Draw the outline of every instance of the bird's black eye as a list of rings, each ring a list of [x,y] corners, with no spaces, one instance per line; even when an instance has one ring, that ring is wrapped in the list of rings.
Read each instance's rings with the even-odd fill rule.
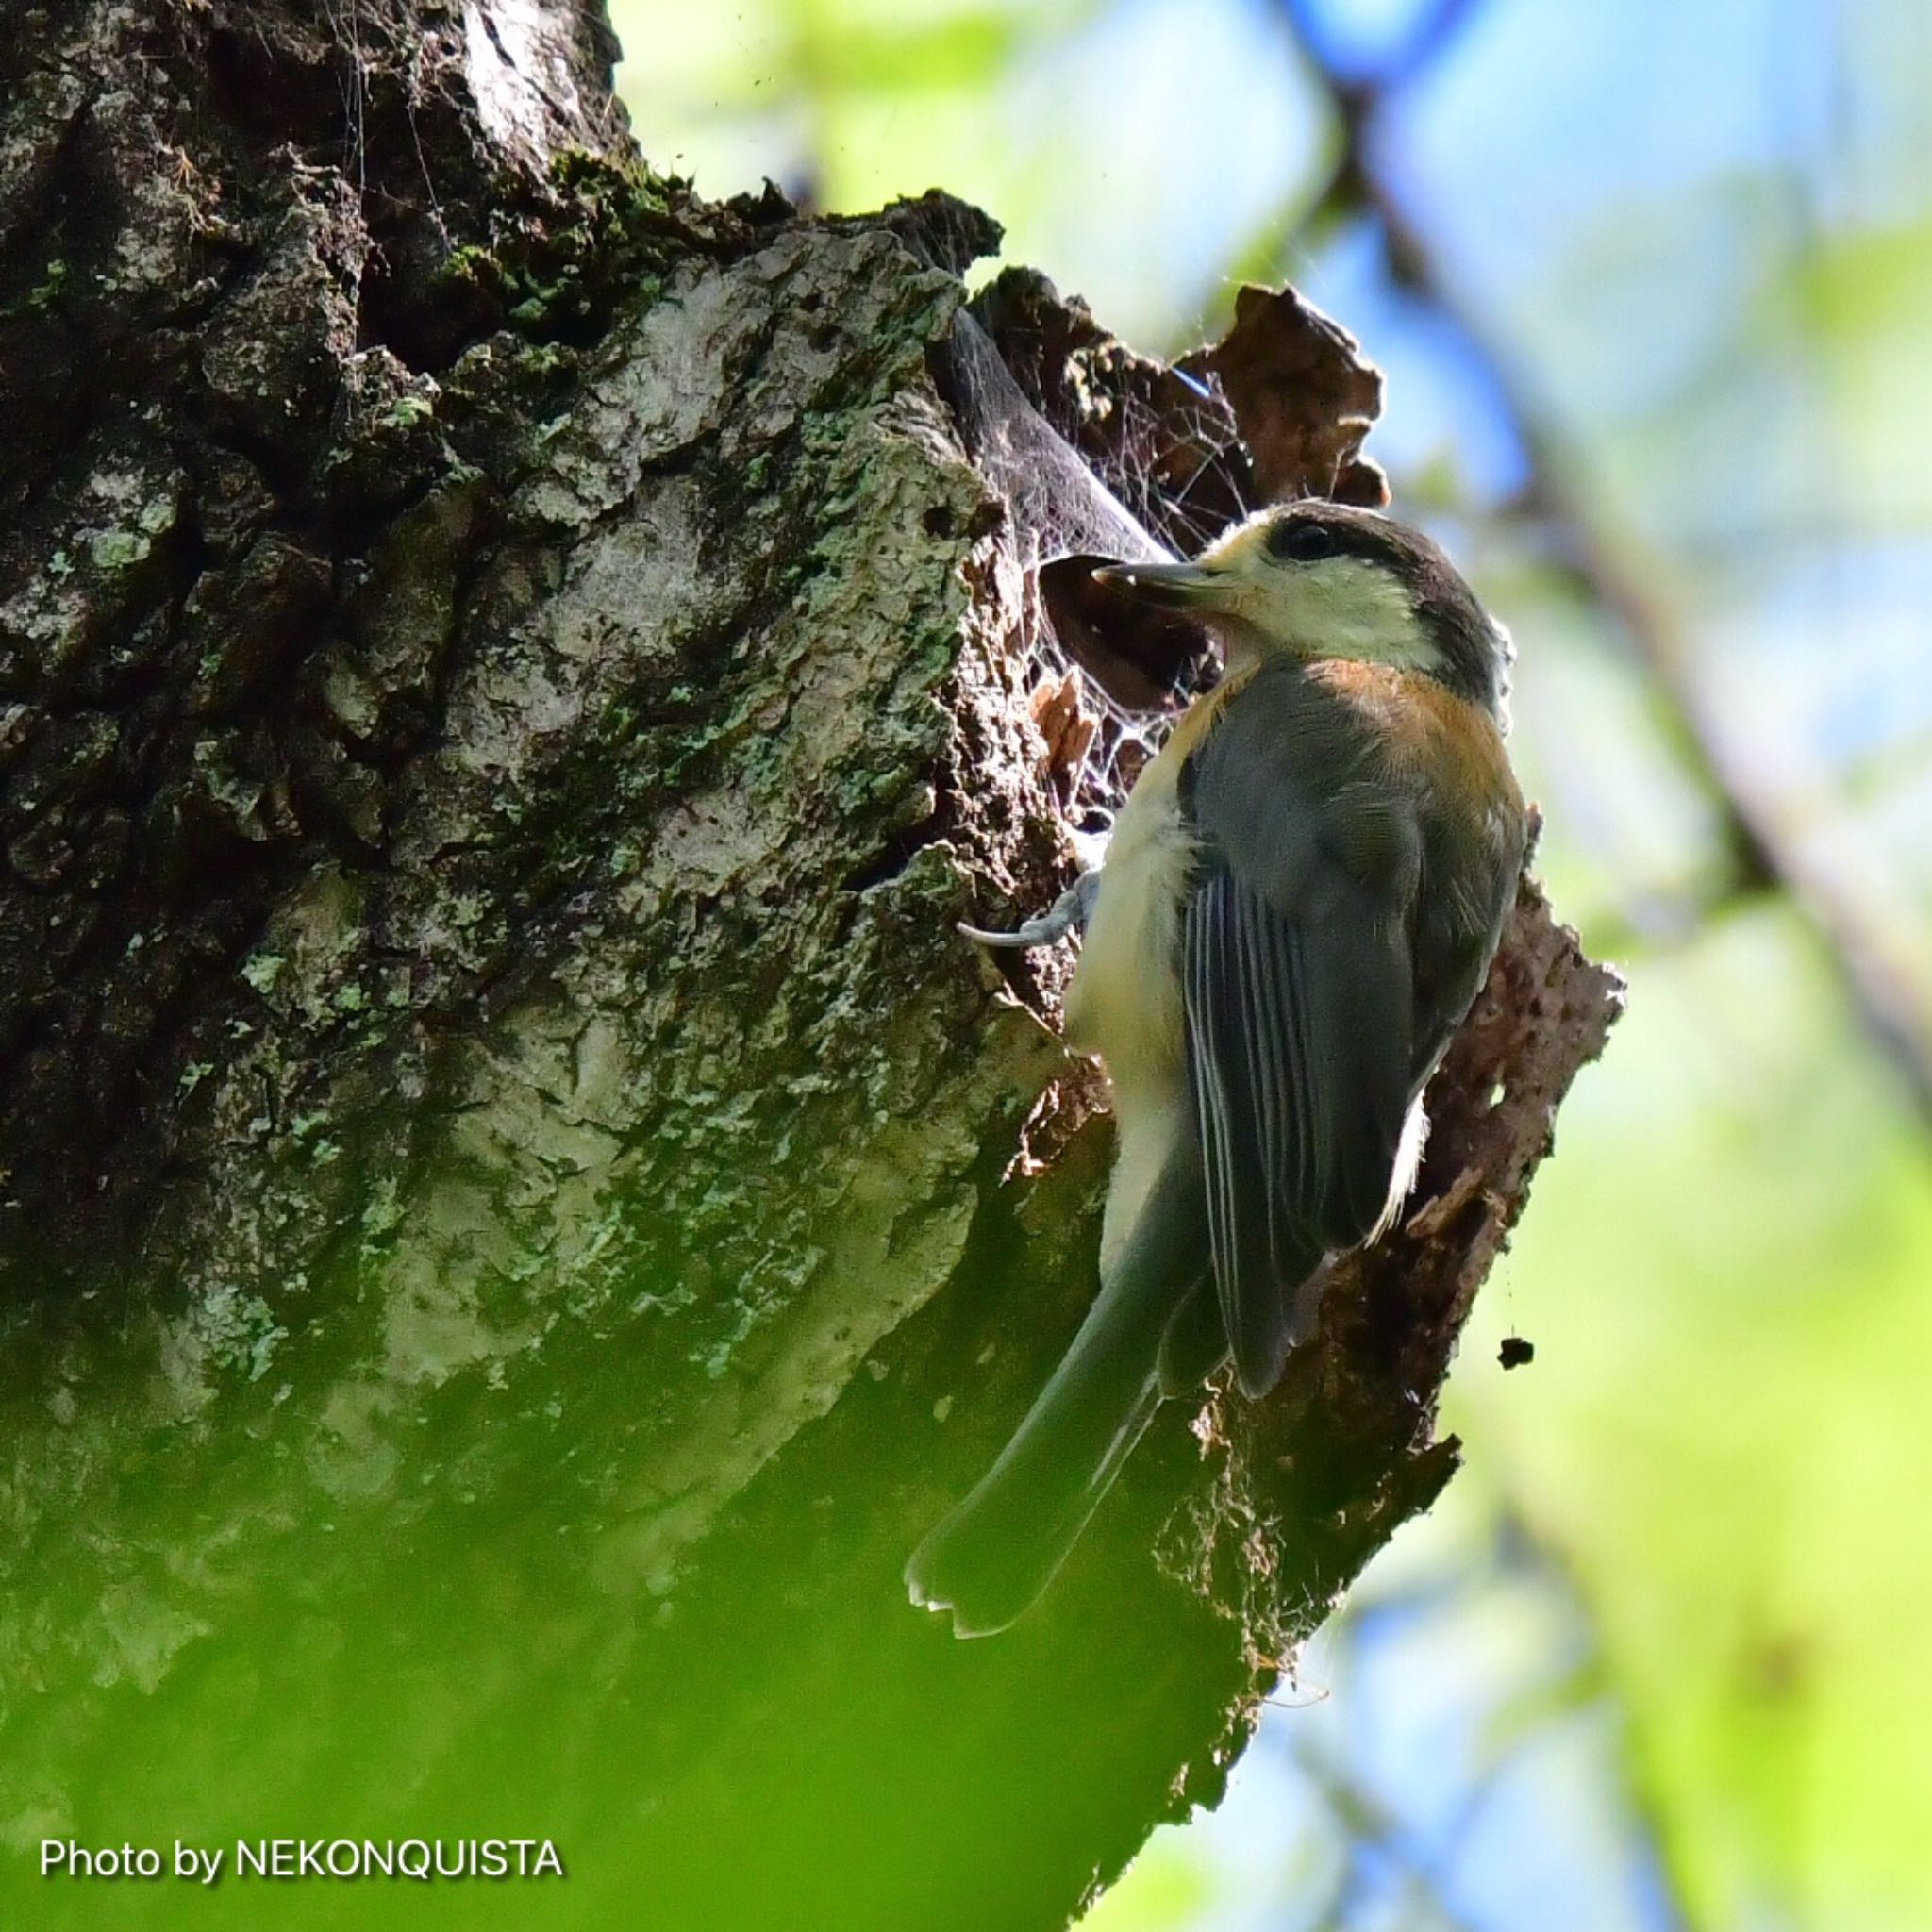
[[[1334,556],[1338,547],[1334,533],[1319,522],[1291,518],[1275,524],[1267,535],[1267,547],[1272,557],[1281,560],[1309,562]]]

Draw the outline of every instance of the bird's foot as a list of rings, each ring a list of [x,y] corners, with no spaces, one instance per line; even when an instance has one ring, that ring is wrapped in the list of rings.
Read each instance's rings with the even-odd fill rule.
[[[1100,873],[1097,868],[1080,874],[1043,916],[1028,921],[1013,932],[995,932],[960,922],[957,930],[974,942],[995,949],[1024,950],[1054,943],[1074,928],[1084,932],[1099,886]]]

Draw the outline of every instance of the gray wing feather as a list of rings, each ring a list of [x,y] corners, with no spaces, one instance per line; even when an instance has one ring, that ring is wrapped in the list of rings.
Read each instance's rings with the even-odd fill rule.
[[[1259,1393],[1275,1380],[1291,1340],[1294,1291],[1329,1249],[1362,1241],[1381,1215],[1415,1078],[1414,979],[1407,939],[1420,863],[1420,834],[1398,795],[1363,783],[1361,746],[1311,714],[1320,704],[1301,679],[1256,680],[1191,761],[1187,795],[1200,857],[1182,940],[1189,1058],[1202,1150],[1212,1271],[1223,1321],[1243,1389]]]

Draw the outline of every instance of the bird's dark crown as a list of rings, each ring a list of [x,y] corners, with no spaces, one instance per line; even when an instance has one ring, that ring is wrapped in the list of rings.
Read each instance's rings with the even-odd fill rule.
[[[1512,648],[1507,634],[1491,618],[1441,546],[1422,532],[1372,509],[1310,498],[1266,511],[1213,549],[1218,553],[1254,533],[1270,563],[1290,570],[1319,570],[1331,559],[1353,559],[1381,573],[1398,584],[1420,626],[1435,648],[1436,661],[1421,666],[1462,697],[1500,715],[1506,704]]]
[[[1098,579],[1143,602],[1189,612],[1219,635],[1231,668],[1273,657],[1374,663],[1430,677],[1505,723],[1511,646],[1440,547],[1426,536],[1373,510],[1313,499],[1259,511],[1217,540],[1191,563],[1123,563],[1097,570]]]

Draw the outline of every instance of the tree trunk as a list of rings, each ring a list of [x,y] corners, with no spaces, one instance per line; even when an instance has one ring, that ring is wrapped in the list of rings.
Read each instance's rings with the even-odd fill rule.
[[[1188,1800],[1210,1798],[1291,1646],[1455,1464],[1432,1409],[1469,1299],[1513,1222],[1568,1079],[1598,1049],[1617,994],[1526,886],[1489,989],[1435,1086],[1429,1159],[1408,1224],[1332,1285],[1321,1331],[1268,1402],[1172,1405],[1044,1607],[1001,1640],[966,1645],[905,1602],[903,1557],[993,1454],[1090,1298],[1108,1135],[1091,1076],[1055,1043],[1055,962],[1001,980],[952,926],[1041,908],[1069,874],[1066,814],[1130,776],[1135,744],[1109,723],[1084,762],[1062,653],[1139,690],[1038,556],[1109,517],[1070,449],[1165,541],[1270,494],[1375,487],[1357,452],[1377,389],[1348,340],[1290,297],[1248,297],[1234,338],[1184,378],[1129,356],[1036,278],[1007,276],[963,322],[960,274],[997,230],[942,196],[858,221],[808,221],[774,194],[712,207],[633,164],[595,9],[559,0],[351,0],[337,9],[212,0],[50,0],[16,17],[0,52],[0,1201],[7,1442],[0,1639],[0,1892],[30,1924],[103,1923],[100,1887],[37,1877],[41,1842],[225,1845],[265,1838],[547,1837],[570,1877],[461,1890],[466,1924],[1049,1927]],[[381,1917],[392,1888],[310,1882],[275,1894],[292,1923]]]

